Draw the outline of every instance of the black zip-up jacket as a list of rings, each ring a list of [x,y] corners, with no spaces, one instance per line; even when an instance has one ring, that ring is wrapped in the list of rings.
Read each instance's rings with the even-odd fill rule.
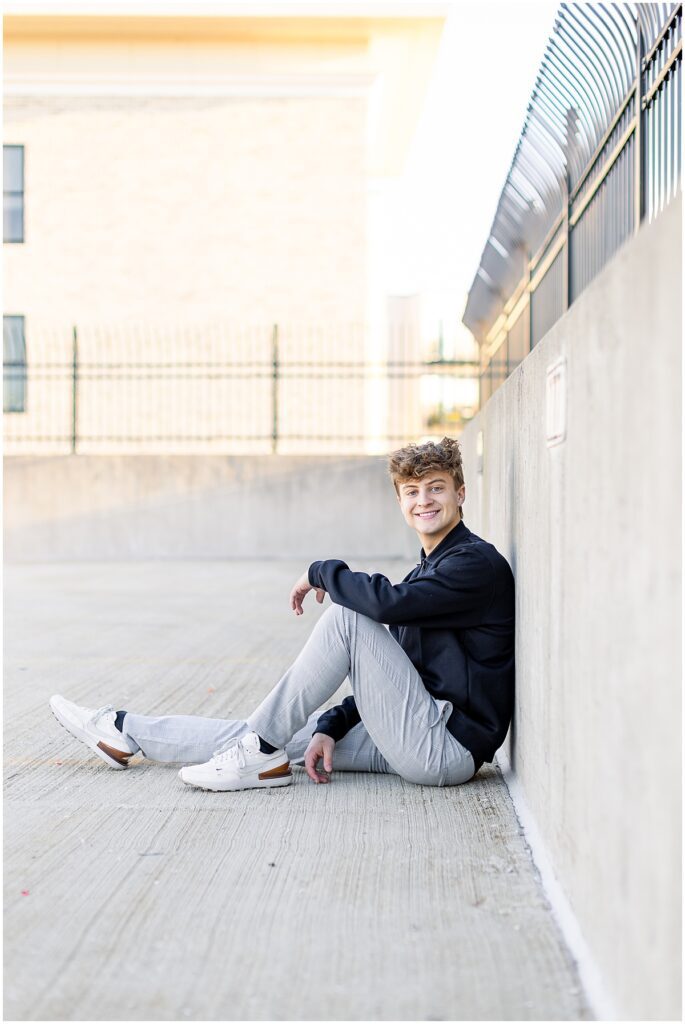
[[[515,667],[514,652],[514,578],[509,564],[493,545],[474,535],[461,520],[427,557],[421,548],[421,561],[401,583],[393,585],[384,575],[352,572],[344,561],[334,559],[312,562],[308,572],[309,584],[327,591],[332,601],[390,626],[390,632],[409,657],[433,697],[448,700],[454,705],[446,727],[472,754],[477,771],[483,762],[491,762],[505,738],[513,714]],[[338,706],[326,711],[318,720],[316,731],[339,740],[361,720],[353,697],[348,697]]]

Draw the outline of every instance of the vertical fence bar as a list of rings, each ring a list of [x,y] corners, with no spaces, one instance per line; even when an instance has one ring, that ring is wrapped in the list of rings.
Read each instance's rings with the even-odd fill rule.
[[[531,276],[531,259],[532,255],[528,249],[525,250],[525,265],[526,287],[528,298],[527,307],[522,315],[525,317],[525,337],[521,359],[531,352],[532,348],[532,309],[533,293],[530,288]]]
[[[644,213],[644,172],[645,168],[643,131],[644,125],[644,117],[642,108],[644,89],[643,67],[644,49],[644,40],[640,21],[637,17],[636,22],[637,37],[636,54],[635,111],[634,155],[635,162],[634,171],[634,233],[640,229]]]
[[[570,211],[571,199],[570,177],[567,172],[564,181],[564,223],[563,227],[564,235],[563,256],[562,254],[563,266],[562,270],[563,274],[561,304],[562,312],[566,312],[569,308],[572,296],[571,289],[571,255],[570,251],[571,237]]]
[[[72,419],[71,442],[71,450],[72,454],[76,454],[77,448],[78,426],[78,338],[76,325],[73,329],[72,362]]]
[[[570,222],[572,189],[571,170],[572,162],[571,158],[576,149],[576,133],[578,118],[577,111],[574,106],[569,106],[566,112],[565,135],[565,171],[563,183],[564,193],[563,197],[564,209],[564,244],[563,251],[562,312],[566,312],[571,304],[573,297],[572,289],[571,240],[572,227]]]
[[[278,348],[278,324],[273,325],[272,340],[272,453],[276,455],[278,444],[278,417],[279,413],[278,406],[279,357]]]

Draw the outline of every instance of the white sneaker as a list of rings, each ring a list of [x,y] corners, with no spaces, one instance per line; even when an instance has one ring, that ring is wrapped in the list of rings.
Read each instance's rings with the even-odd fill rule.
[[[223,751],[216,753],[207,763],[183,767],[178,775],[185,784],[212,791],[227,791],[289,785],[293,779],[287,754],[282,748],[270,754],[263,753],[260,749],[259,736],[254,732],[249,732],[241,738],[233,740]]]
[[[91,749],[109,765],[116,769],[125,769],[128,765],[128,759],[136,752],[115,725],[116,712],[111,704],[96,710],[82,707],[56,694],[50,700],[50,707],[54,715],[62,726]]]

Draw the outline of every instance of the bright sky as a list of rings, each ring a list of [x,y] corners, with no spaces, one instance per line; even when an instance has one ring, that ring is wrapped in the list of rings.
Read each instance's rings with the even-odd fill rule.
[[[391,294],[421,293],[423,309],[429,320],[455,321],[473,280],[526,114],[526,109],[558,6],[557,2],[472,2],[457,0],[451,4],[435,70],[403,178],[388,196],[384,266],[384,289]]]

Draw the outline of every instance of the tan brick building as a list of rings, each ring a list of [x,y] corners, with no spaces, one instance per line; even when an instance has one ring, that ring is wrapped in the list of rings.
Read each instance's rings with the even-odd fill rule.
[[[69,362],[73,325],[79,325],[80,359],[96,359],[109,348],[127,358],[175,352],[188,361],[215,352],[242,354],[271,360],[272,325],[279,324],[282,356],[289,337],[292,353],[364,356],[370,349],[369,311],[377,301],[369,272],[369,203],[378,183],[401,172],[444,20],[431,5],[368,5],[366,14],[340,14],[341,5],[320,6],[313,16],[286,4],[277,18],[254,5],[226,5],[223,16],[203,14],[201,5],[171,14],[100,14],[65,16],[12,12],[4,18],[5,94],[6,219],[4,285],[6,326],[15,335],[23,328],[27,359],[59,350]],[[116,389],[92,386],[88,397],[82,389],[80,419],[123,401]],[[31,416],[44,415],[48,398],[38,380],[28,407],[7,417],[25,432]],[[184,392],[159,390],[146,406],[167,407],[179,434],[190,428],[178,422]],[[208,404],[225,409],[245,400],[245,385],[235,381]],[[263,433],[269,383],[248,400],[261,410],[249,436]],[[359,387],[348,408],[357,407],[357,434],[365,431],[365,389]],[[294,395],[279,404],[281,417],[300,404]],[[60,417],[71,416],[67,392],[57,403]],[[211,435],[216,413],[209,416],[199,434]],[[236,422],[215,432],[236,434]],[[244,426],[249,409],[238,416]]]

